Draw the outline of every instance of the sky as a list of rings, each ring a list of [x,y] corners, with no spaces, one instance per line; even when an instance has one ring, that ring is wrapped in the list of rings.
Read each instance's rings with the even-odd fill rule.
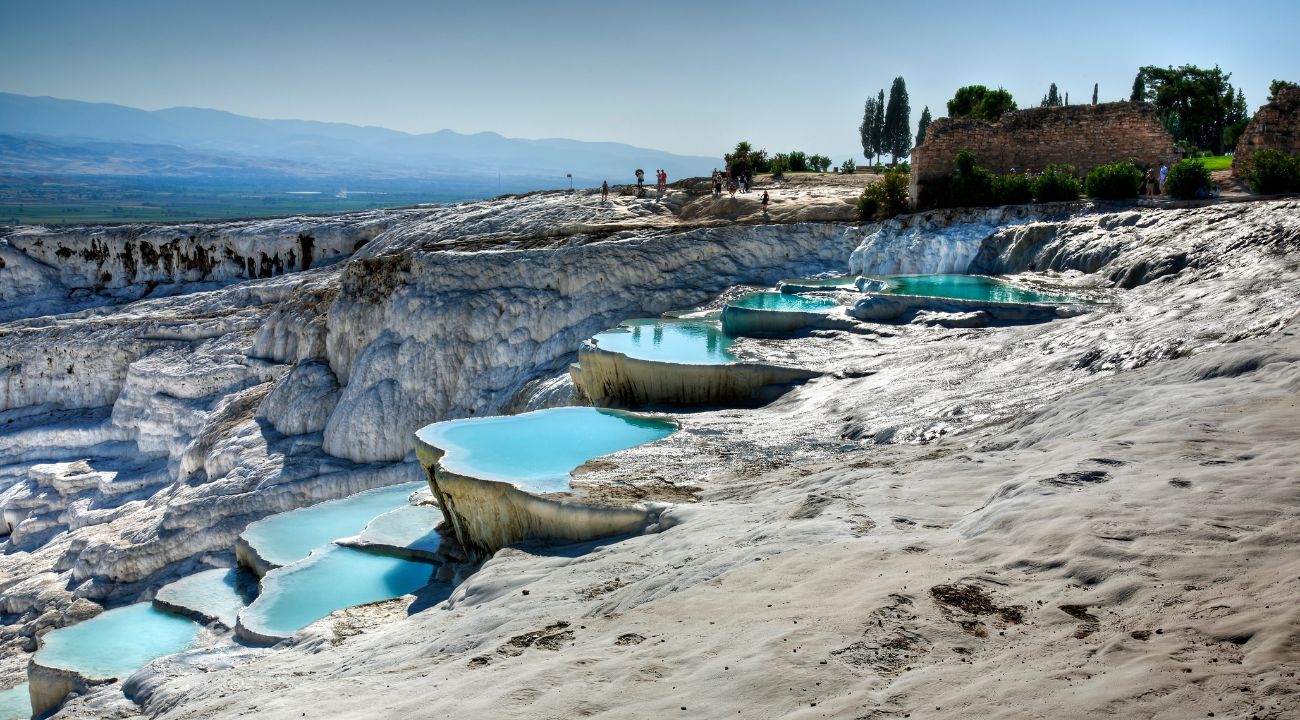
[[[1052,81],[1075,102],[1089,102],[1095,81],[1102,101],[1127,99],[1136,70],[1143,65],[1220,65],[1245,94],[1252,111],[1264,102],[1272,78],[1300,81],[1300,3],[1289,1],[1020,2],[751,0],[741,3],[715,0],[468,2],[425,0],[303,1],[0,0],[0,91],[120,104],[151,110],[177,106],[209,107],[255,117],[319,120],[381,126],[411,132],[492,130],[512,137],[617,141],[684,154],[717,156],[743,138],[771,152],[794,150],[862,160],[857,130],[864,100],[902,75],[909,89],[913,129],[925,105],[939,118],[956,88],[969,84],[1006,87],[1021,107],[1036,106]]]

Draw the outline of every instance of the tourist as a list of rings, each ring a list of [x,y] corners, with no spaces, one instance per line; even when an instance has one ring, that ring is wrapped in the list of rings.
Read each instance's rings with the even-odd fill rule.
[[[734,197],[738,188],[735,180],[733,178],[728,184],[728,189],[732,199],[734,199]]]
[[[761,205],[765,213],[769,203],[769,193],[765,190],[761,198]]]
[[[608,199],[609,189],[608,181],[606,179],[602,184],[601,191],[602,199],[602,203],[606,203]]]
[[[642,191],[644,183],[644,178],[645,174],[643,170],[638,168],[635,172],[635,175],[637,183],[638,191]]]
[[[1159,171],[1159,193],[1163,195],[1165,192],[1165,186],[1169,170],[1166,163],[1162,162]]]
[[[743,175],[742,174],[739,184],[739,189],[742,194],[745,194],[747,191],[747,186]]]
[[[719,198],[721,197],[722,189],[722,178],[720,173],[715,173],[713,180],[713,193],[714,197]]]
[[[1146,190],[1145,195],[1152,198],[1155,194],[1156,184],[1155,173],[1153,169],[1148,169],[1145,174],[1144,181]]]

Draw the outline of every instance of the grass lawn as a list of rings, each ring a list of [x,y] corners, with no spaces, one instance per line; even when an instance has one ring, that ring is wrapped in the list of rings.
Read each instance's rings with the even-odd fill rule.
[[[1222,156],[1215,156],[1203,158],[1199,158],[1199,161],[1210,171],[1226,170],[1231,168],[1233,157],[1224,155]]]

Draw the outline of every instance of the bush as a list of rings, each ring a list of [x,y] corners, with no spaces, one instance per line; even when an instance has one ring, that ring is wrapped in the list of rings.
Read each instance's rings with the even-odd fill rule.
[[[1020,204],[1026,204],[1032,201],[1033,191],[1031,179],[1024,175],[1016,174],[1001,175],[993,178],[992,190],[996,203],[1001,205]]]
[[[1204,164],[1196,160],[1185,159],[1180,162],[1169,171],[1165,185],[1165,190],[1172,198],[1182,200],[1193,199],[1209,192],[1213,186],[1209,171]]]
[[[1300,155],[1289,155],[1277,149],[1266,149],[1258,151],[1249,157],[1245,170],[1245,174],[1248,185],[1252,191],[1258,194],[1273,194],[1293,192],[1300,192]]]
[[[854,159],[851,158],[844,161],[840,167],[840,172],[846,174],[852,174],[856,172],[856,163]]]
[[[909,201],[908,190],[909,179],[908,174],[897,169],[884,170],[880,181],[867,184],[860,196],[857,205],[857,213],[860,220],[889,219],[908,210]]]
[[[1082,192],[1082,186],[1075,174],[1075,169],[1067,165],[1050,165],[1039,176],[1033,179],[1033,195],[1034,201],[1040,203],[1077,200]]]
[[[1109,200],[1123,200],[1137,197],[1141,192],[1144,175],[1133,162],[1118,162],[1096,166],[1090,171],[1085,182],[1087,197]]]

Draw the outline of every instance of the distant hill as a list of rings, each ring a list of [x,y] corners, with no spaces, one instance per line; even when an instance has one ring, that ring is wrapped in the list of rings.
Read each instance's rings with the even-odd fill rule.
[[[571,172],[577,182],[631,182],[634,169],[666,168],[672,178],[708,174],[719,162],[714,158],[684,156],[618,143],[599,143],[562,139],[529,140],[509,138],[490,132],[465,135],[446,130],[425,134],[410,134],[383,128],[298,120],[263,120],[210,109],[182,108],[148,111],[118,105],[0,93],[0,134],[10,136],[0,139],[0,174],[52,173],[63,175],[128,175],[225,176],[242,173],[369,178],[479,176],[563,177]]]

